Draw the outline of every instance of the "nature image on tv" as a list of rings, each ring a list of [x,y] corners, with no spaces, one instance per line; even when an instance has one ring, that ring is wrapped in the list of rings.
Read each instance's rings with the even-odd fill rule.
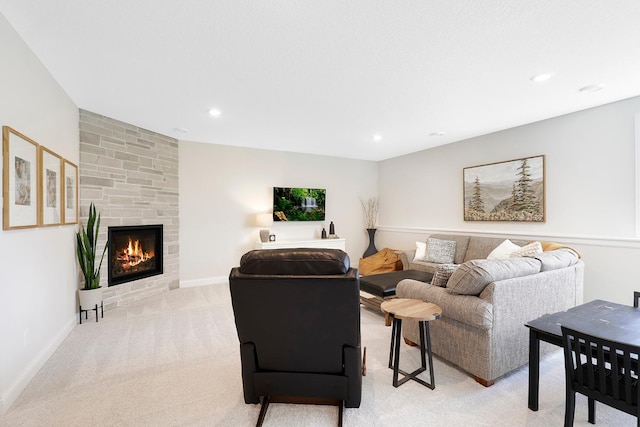
[[[325,208],[326,190],[322,189],[290,188],[274,187],[273,218],[274,221],[323,221],[325,218]]]

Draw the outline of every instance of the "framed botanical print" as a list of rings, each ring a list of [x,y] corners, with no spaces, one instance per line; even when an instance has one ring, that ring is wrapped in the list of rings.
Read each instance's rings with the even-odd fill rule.
[[[37,197],[39,161],[38,150],[38,144],[30,138],[7,126],[3,126],[3,230],[38,227],[39,198]]]
[[[61,187],[62,179],[62,158],[52,151],[43,146],[39,146],[40,158],[40,163],[39,186],[38,190],[40,202],[40,225],[45,226],[60,225],[62,222],[62,203],[61,205],[62,193]]]
[[[63,179],[62,190],[63,216],[62,220],[63,224],[74,224],[78,223],[78,169],[76,165],[63,158],[63,164],[62,175]]]

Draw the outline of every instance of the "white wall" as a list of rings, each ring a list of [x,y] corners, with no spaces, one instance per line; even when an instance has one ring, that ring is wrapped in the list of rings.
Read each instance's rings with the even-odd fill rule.
[[[71,330],[76,321],[76,304],[77,274],[75,256],[75,225],[20,230],[0,231],[0,413],[5,412],[30,380]],[[3,60],[0,75],[0,125],[10,126],[77,165],[78,159],[78,110],[0,13],[0,56]]]
[[[635,264],[640,258],[640,241],[636,238],[635,115],[640,113],[640,97],[591,109],[380,162],[379,169],[381,212],[378,239],[381,245],[405,249],[414,247],[416,239],[422,241],[432,232],[446,231],[551,240],[569,243],[583,253],[586,265],[585,278],[585,301],[600,298],[629,304],[632,300],[632,291],[640,288],[640,271]],[[466,167],[532,156],[546,155],[546,223],[464,222],[463,217],[462,169]]]
[[[368,245],[360,199],[377,195],[377,162],[291,153],[181,141],[179,145],[180,227],[180,262],[181,286],[212,283],[226,280],[231,268],[238,265],[241,255],[255,248],[259,230],[255,225],[255,213],[272,212],[273,186],[320,188],[327,189],[326,208],[326,221],[306,223],[276,223],[269,228],[278,240],[319,237],[323,224],[329,232],[329,222],[333,221],[338,235],[346,239],[346,250],[355,266]]]

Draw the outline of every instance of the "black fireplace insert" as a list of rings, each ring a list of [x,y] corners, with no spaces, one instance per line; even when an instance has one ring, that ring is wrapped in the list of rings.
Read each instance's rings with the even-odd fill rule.
[[[117,226],[108,228],[109,249],[108,254],[108,285],[112,286],[147,277],[163,274],[163,224],[157,225],[131,226]]]

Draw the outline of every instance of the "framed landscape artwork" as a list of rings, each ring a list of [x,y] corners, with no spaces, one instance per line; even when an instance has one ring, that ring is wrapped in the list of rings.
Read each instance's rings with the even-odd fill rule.
[[[463,168],[464,198],[464,221],[508,221],[545,222],[545,159],[544,155],[537,156],[471,167]]]
[[[58,155],[45,147],[40,146],[40,163],[41,167],[39,180],[40,210],[40,225],[45,226],[60,225],[62,222],[62,209],[61,202],[62,192],[61,188],[62,178],[62,158]]]
[[[7,126],[3,126],[3,230],[38,227],[38,208],[39,200],[37,196],[38,154],[38,144],[34,141],[22,134]]]
[[[78,169],[76,165],[65,159],[63,161],[63,182],[62,191],[63,193],[62,200],[64,204],[63,209],[63,224],[74,224],[78,223]]]

